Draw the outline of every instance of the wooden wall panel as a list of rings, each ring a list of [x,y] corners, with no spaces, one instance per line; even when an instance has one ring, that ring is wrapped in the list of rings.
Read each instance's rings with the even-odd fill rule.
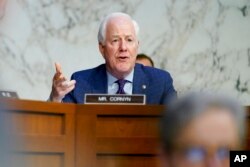
[[[64,135],[65,133],[65,114],[48,113],[30,112],[23,111],[19,111],[17,112],[12,112],[11,121],[15,123],[12,128],[13,128],[12,131],[14,131],[19,134],[26,134],[55,135]]]
[[[158,126],[158,117],[153,117],[145,116],[141,117],[133,116],[115,116],[111,115],[103,117],[101,116],[97,117],[97,124],[96,133],[97,141],[96,145],[97,149],[97,154],[156,154],[156,149]]]
[[[97,137],[125,137],[129,136],[134,137],[153,137],[157,136],[158,128],[158,117],[131,117],[133,116],[127,117],[112,117],[112,115],[108,117],[98,117],[97,120],[97,128],[96,133]]]
[[[12,157],[10,165],[14,167],[63,167],[64,165],[64,155],[59,153],[54,153],[50,154],[46,153],[34,153],[30,152],[32,153],[15,153]]]
[[[97,138],[96,146],[97,148],[97,154],[128,154],[135,155],[139,154],[144,155],[153,154],[157,154],[157,139],[156,137],[152,138],[146,137],[141,137],[135,138],[131,137],[127,136],[129,137],[119,138]]]
[[[96,115],[94,114],[84,114],[84,112],[77,112],[76,121],[76,145],[75,149],[76,153],[76,167],[95,167],[96,165]]]
[[[94,165],[97,167],[104,167],[108,166],[115,167],[137,167],[144,166],[157,167],[157,152],[156,147],[158,138],[158,122],[161,112],[162,106],[109,106],[105,105],[103,106],[85,105],[83,106],[78,106],[77,111],[77,122],[91,122],[91,126],[86,124],[80,126],[91,127],[93,134],[91,134],[91,140],[86,140],[86,136],[76,136],[77,141],[85,141],[83,142],[77,142],[78,147],[76,148],[77,158],[82,160],[85,156],[80,157],[79,155],[84,155],[83,152],[90,152],[83,149],[90,149],[95,150],[94,154],[91,150],[92,155],[90,159],[96,162],[96,164],[90,163],[85,166]],[[88,115],[92,117],[87,120],[83,119]],[[77,123],[77,135],[79,132],[79,123]],[[84,162],[83,160],[82,163],[77,163],[77,167]],[[82,129],[82,132],[87,131]],[[88,141],[88,144],[85,142]]]
[[[157,157],[153,156],[133,156],[119,155],[121,156],[113,155],[109,155],[107,156],[98,156],[97,159],[97,166],[100,167],[159,167],[159,160]]]
[[[11,144],[11,151],[14,152],[13,158],[13,162],[18,164],[18,166],[23,167],[31,167],[35,166],[48,167],[75,167],[75,105],[69,104],[49,103],[34,101],[27,101],[1,100],[1,102],[7,102],[8,106],[5,105],[4,112],[8,114],[8,118],[12,125],[8,127],[9,135],[14,139]],[[29,163],[26,166],[25,163]]]

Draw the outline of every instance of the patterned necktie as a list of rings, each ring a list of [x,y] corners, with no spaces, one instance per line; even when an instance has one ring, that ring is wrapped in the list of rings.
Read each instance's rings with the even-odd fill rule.
[[[126,85],[127,80],[121,79],[117,80],[116,83],[118,83],[118,87],[119,85],[118,90],[116,93],[117,94],[125,94],[124,87],[125,83]]]

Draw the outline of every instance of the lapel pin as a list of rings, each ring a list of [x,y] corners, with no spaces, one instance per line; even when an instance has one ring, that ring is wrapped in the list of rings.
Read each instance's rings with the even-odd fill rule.
[[[146,85],[142,85],[142,89],[146,89]]]

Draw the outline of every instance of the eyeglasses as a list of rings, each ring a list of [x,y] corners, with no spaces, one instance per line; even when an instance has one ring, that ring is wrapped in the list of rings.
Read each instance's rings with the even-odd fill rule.
[[[192,163],[196,163],[203,162],[207,159],[206,158],[210,156],[208,152],[205,148],[201,147],[189,147],[191,148],[184,149],[182,152],[184,156],[185,159]],[[222,148],[224,147],[220,148],[219,148],[212,154],[214,158],[215,158],[220,161],[222,161],[226,159],[229,159],[229,149],[227,148]]]

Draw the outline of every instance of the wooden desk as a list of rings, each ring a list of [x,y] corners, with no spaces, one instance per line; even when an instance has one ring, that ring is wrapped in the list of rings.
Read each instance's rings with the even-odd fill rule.
[[[158,126],[158,122],[163,106],[145,106],[91,105],[84,105],[64,104],[22,100],[0,99],[0,105],[5,105],[6,113],[11,115],[11,121],[14,126],[10,130],[22,142],[13,146],[16,153],[14,158],[23,162],[29,162],[29,166],[44,167],[97,167],[107,167],[105,166],[114,167],[118,166],[121,167],[134,166],[139,167],[156,166],[157,162],[156,154],[156,150]]]
[[[48,103],[35,101],[17,100],[5,99],[1,99],[0,106],[5,106],[4,108],[8,114],[11,114],[9,118],[12,125],[9,129],[10,132],[14,133],[12,138],[16,138],[19,140],[17,142],[13,142],[13,148],[15,152],[13,158],[17,163],[21,163],[20,166],[37,167],[75,167],[75,111],[76,105],[70,104],[64,105],[53,103]],[[22,163],[27,163],[27,165]]]
[[[157,153],[158,133],[158,121],[164,106],[134,106],[102,105],[84,105],[64,104],[33,101],[22,100],[0,99],[0,106],[5,106],[6,113],[11,115],[11,122],[14,126],[10,130],[20,140],[22,144],[17,144],[13,146],[15,153],[15,159],[21,162],[29,162],[30,167],[36,166],[37,167],[158,167]],[[248,125],[250,128],[250,115],[248,115]],[[250,139],[248,136],[248,149],[250,149]],[[248,107],[248,113],[250,113],[250,107]]]
[[[157,155],[157,149],[158,121],[164,106],[96,106],[81,105],[77,106],[76,121],[76,145],[78,146],[76,149],[76,163],[78,167],[81,164],[87,163],[92,166],[105,167],[150,167],[156,166],[157,162],[156,153]]]

